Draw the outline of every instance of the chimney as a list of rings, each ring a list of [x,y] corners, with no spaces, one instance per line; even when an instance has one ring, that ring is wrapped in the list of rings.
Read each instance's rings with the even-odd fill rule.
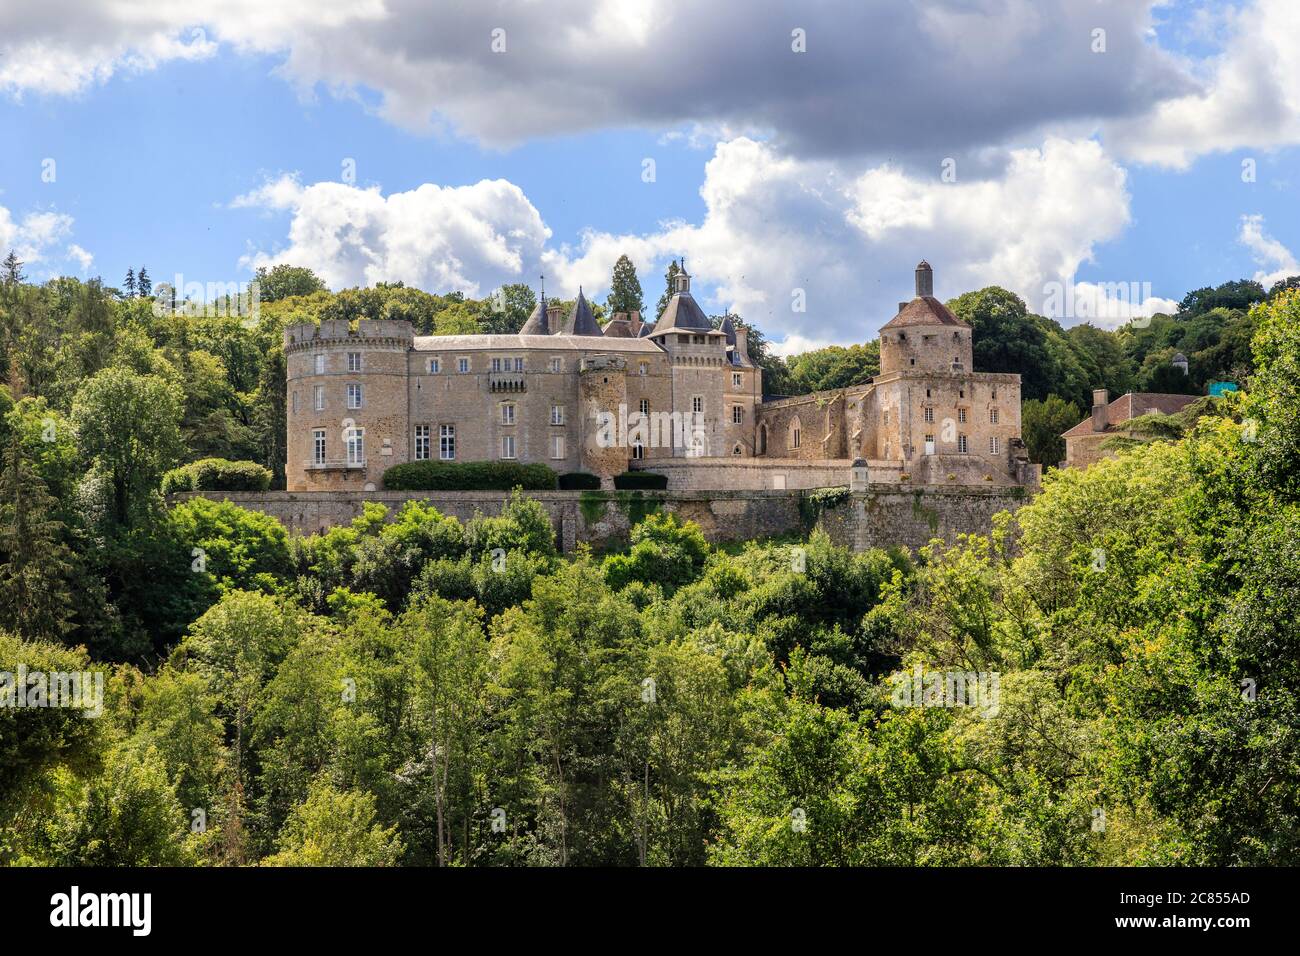
[[[735,331],[736,339],[736,344],[735,348],[738,356],[744,359],[744,361],[748,361],[747,335],[747,330],[743,327],[737,326]]]
[[[633,310],[628,315],[630,322],[635,325],[641,323],[641,315],[639,310]]]
[[[1094,432],[1104,431],[1108,423],[1108,389],[1094,389],[1093,394],[1092,419],[1092,428]]]
[[[548,306],[547,313],[548,326],[552,334],[559,331],[564,319],[563,308],[559,306]]]
[[[933,297],[933,271],[931,267],[926,261],[922,260],[918,265],[915,272],[916,297]]]
[[[624,312],[615,312],[613,316],[611,321],[626,321],[628,317],[628,313]]]

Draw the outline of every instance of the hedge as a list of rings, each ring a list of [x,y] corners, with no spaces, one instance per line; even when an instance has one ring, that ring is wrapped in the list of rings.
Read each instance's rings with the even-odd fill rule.
[[[166,472],[161,483],[161,490],[164,495],[188,491],[264,491],[269,488],[273,472],[252,461],[234,461],[218,458],[205,458]]]
[[[634,472],[624,472],[614,477],[614,487],[621,490],[642,489],[663,490],[667,488],[668,480],[667,476],[648,472],[638,471]]]
[[[383,476],[384,487],[389,490],[422,491],[447,490],[509,490],[518,487],[528,490],[555,490],[557,486],[557,474],[543,463],[525,464],[503,461],[471,462],[417,461],[400,464],[387,469]]]
[[[558,486],[560,490],[598,490],[601,486],[601,479],[596,475],[584,472],[573,472],[559,475]]]

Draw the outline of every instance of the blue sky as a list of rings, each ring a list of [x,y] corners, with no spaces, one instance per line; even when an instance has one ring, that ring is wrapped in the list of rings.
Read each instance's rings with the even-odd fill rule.
[[[733,5],[716,16],[673,1],[562,2],[557,25],[504,2],[486,20],[441,7],[435,16],[405,0],[366,0],[321,18],[317,5],[288,3],[274,16],[240,0],[191,4],[152,23],[117,23],[114,4],[91,2],[79,30],[32,12],[0,31],[0,241],[23,252],[32,275],[101,275],[112,285],[143,262],[155,279],[246,280],[256,264],[287,260],[313,267],[337,287],[392,278],[440,292],[457,285],[474,295],[546,272],[548,292],[602,294],[615,256],[626,250],[636,262],[650,306],[669,258],[685,253],[707,308],[735,308],[791,348],[868,339],[910,292],[912,264],[929,258],[943,297],[996,282],[1038,304],[1046,282],[1149,282],[1154,309],[1196,287],[1250,275],[1270,280],[1293,269],[1300,239],[1296,84],[1300,54],[1269,46],[1299,25],[1293,6],[1274,0],[1228,5],[1105,0],[1083,15],[1078,3],[1026,24],[1016,0],[940,0],[912,5],[909,23],[881,3],[827,4],[815,14],[789,13],[778,4]],[[889,60],[900,43],[962,63],[909,75],[912,56]],[[507,24],[512,47],[493,57],[487,37],[495,21]],[[1089,50],[1091,23],[1105,24],[1107,50]],[[1121,322],[1130,303],[1110,303],[1103,325]],[[807,50],[792,51],[791,25],[803,23]],[[1242,160],[1255,160],[1255,182],[1242,182]],[[943,161],[955,161],[956,183],[941,180]],[[355,159],[355,182],[343,182],[345,159]],[[795,290],[804,290],[807,312],[792,308]]]

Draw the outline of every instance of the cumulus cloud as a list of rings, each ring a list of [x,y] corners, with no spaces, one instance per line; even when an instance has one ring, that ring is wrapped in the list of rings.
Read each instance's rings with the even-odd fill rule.
[[[1283,244],[1265,231],[1263,215],[1258,214],[1242,216],[1238,240],[1250,250],[1256,260],[1263,268],[1255,273],[1254,278],[1267,289],[1274,283],[1300,273],[1300,263],[1292,252]]]
[[[29,212],[16,221],[7,207],[0,206],[0,258],[11,249],[25,265],[29,276],[34,274],[34,270],[40,268],[49,276],[57,274],[59,265],[74,261],[83,273],[88,269],[93,257],[78,245],[66,242],[72,231],[74,220],[70,215],[53,211]]]
[[[1161,100],[1149,113],[1115,120],[1107,129],[1107,138],[1119,155],[1143,162],[1183,169],[1202,154],[1248,148],[1271,149],[1300,143],[1300,26],[1300,5],[1291,0],[1257,0],[1252,4],[1221,8],[1215,18],[1223,34],[1221,52],[1199,67],[1199,88],[1182,96]]]
[[[550,234],[536,209],[517,186],[504,180],[485,180],[469,186],[449,187],[425,184],[413,190],[383,196],[378,188],[362,189],[340,183],[324,182],[304,186],[291,176],[283,176],[233,201],[236,207],[254,207],[291,213],[287,245],[277,250],[253,252],[240,261],[249,268],[281,262],[309,265],[333,288],[399,280],[434,291],[459,290],[477,298],[503,283],[537,276],[542,250]]]
[[[900,144],[928,161],[1055,123],[1132,116],[1192,89],[1184,68],[1150,39],[1150,0],[913,0],[873,0],[794,7],[779,0],[721,0],[707,4],[675,0],[506,0],[491,4],[430,4],[425,0],[362,0],[346,4],[321,4],[313,0],[164,0],[144,6],[107,0],[55,0],[41,5],[12,5],[0,17],[0,89],[69,93],[102,82],[123,68],[143,69],[171,59],[210,56],[216,43],[282,57],[281,74],[305,90],[373,91],[383,116],[416,129],[448,128],[488,144],[512,144],[531,137],[618,125],[723,127],[730,135],[765,130],[787,151],[802,156],[896,153]],[[1108,34],[1105,56],[1092,52],[1092,31],[1101,28]]]
[[[912,298],[913,266],[924,256],[937,268],[937,294],[944,297],[989,284],[1002,284],[1039,306],[1048,282],[1071,278],[1096,245],[1116,235],[1130,219],[1124,174],[1093,141],[1048,140],[1041,148],[1016,151],[1001,178],[947,183],[912,177],[888,165],[858,171],[840,162],[794,159],[769,144],[743,138],[717,145],[700,191],[707,209],[700,222],[671,221],[648,233],[585,232],[577,244],[552,246],[540,214],[517,186],[500,180],[455,187],[426,184],[412,191],[390,194],[333,183],[303,184],[284,176],[237,200],[237,205],[290,213],[288,245],[247,257],[249,266],[284,261],[311,266],[334,286],[399,279],[436,291],[455,289],[481,296],[503,282],[532,282],[543,271],[556,295],[572,296],[580,284],[591,298],[604,295],[614,260],[626,253],[637,266],[651,307],[667,260],[684,254],[703,303],[717,313],[730,309],[759,324],[773,341],[801,344],[866,341],[894,314],[898,301]]]

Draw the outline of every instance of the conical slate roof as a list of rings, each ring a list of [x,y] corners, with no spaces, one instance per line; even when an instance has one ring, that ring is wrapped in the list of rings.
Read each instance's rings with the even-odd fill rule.
[[[579,294],[565,328],[570,334],[588,336],[602,336],[603,332],[599,324],[595,319],[590,307],[580,287]]]
[[[675,276],[679,287],[670,298],[663,313],[655,324],[654,336],[674,331],[712,332],[713,326],[690,292],[690,277],[683,267]]]
[[[544,294],[520,330],[520,335],[546,335],[550,334],[547,315],[547,305]]]

